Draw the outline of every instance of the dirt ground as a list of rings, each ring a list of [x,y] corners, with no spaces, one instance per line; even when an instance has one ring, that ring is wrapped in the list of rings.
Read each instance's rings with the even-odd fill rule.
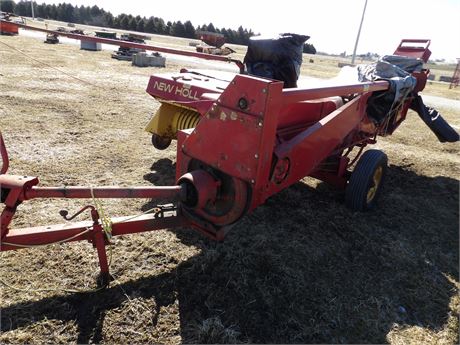
[[[116,279],[107,290],[93,291],[98,270],[97,258],[91,245],[82,242],[1,253],[0,273],[1,284],[1,343],[108,343],[112,344],[245,343],[337,343],[458,344],[459,318],[459,223],[458,144],[440,144],[413,112],[393,136],[379,139],[377,146],[388,154],[390,164],[384,192],[375,211],[367,213],[353,213],[343,205],[344,193],[309,178],[273,197],[236,225],[223,243],[215,243],[188,229],[164,230],[119,238],[115,241],[111,270]],[[41,186],[82,185],[169,185],[174,184],[175,144],[165,151],[155,151],[143,129],[159,104],[144,91],[151,74],[178,70],[186,65],[168,60],[166,69],[136,68],[127,63],[110,59],[108,51],[88,52],[71,45],[46,45],[33,37],[4,37],[0,38],[0,125],[11,159],[9,173],[39,176]],[[63,222],[58,210],[75,211],[87,202],[63,200],[35,200],[21,204],[13,224],[15,228]],[[149,200],[104,200],[104,208],[110,216],[138,214],[152,206]],[[460,126],[459,114],[447,107],[438,109],[456,128]],[[65,293],[62,289],[88,289],[85,293]]]

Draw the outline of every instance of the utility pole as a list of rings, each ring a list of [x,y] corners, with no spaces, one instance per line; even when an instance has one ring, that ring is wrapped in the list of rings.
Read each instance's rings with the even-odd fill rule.
[[[35,20],[34,11],[34,1],[31,1],[31,6],[32,16],[33,20]]]
[[[352,58],[351,64],[354,65],[355,61],[356,54],[358,43],[360,36],[361,31],[364,18],[367,5],[367,0],[365,0],[365,2],[364,7],[360,24],[355,44],[353,53]]]

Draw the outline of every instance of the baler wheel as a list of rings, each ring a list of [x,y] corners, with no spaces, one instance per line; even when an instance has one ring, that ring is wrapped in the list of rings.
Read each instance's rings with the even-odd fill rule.
[[[171,138],[163,137],[159,135],[154,133],[153,135],[152,133],[152,143],[155,148],[159,150],[164,150],[169,147],[172,141],[172,139]]]
[[[354,211],[364,211],[372,209],[375,205],[380,194],[386,173],[388,159],[385,153],[379,150],[367,150],[360,158],[351,176],[346,189],[345,200],[346,205]]]

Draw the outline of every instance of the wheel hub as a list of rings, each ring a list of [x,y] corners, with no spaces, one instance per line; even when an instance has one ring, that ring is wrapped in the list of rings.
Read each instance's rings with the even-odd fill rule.
[[[379,166],[375,171],[372,178],[372,184],[368,191],[367,196],[367,202],[370,203],[374,199],[381,182],[383,174],[383,170],[382,166]]]
[[[246,212],[250,193],[248,185],[243,181],[228,175],[211,167],[201,164],[193,163],[190,167],[199,168],[193,170],[179,178],[178,184],[186,184],[188,191],[188,197],[183,203],[183,207],[190,213],[197,215],[216,226],[225,226],[233,223],[242,217]]]

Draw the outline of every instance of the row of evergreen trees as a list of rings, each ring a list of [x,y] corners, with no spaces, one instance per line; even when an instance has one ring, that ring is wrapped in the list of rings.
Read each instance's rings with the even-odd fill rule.
[[[61,21],[128,30],[157,34],[188,38],[196,38],[197,31],[207,31],[220,33],[225,36],[226,42],[237,44],[247,45],[250,37],[254,35],[254,31],[245,29],[241,25],[237,30],[221,28],[223,29],[215,28],[212,23],[199,26],[195,28],[193,24],[188,20],[183,23],[181,21],[173,22],[169,21],[165,22],[162,18],[151,16],[149,18],[127,14],[122,14],[115,16],[96,5],[92,6],[75,6],[66,3],[52,4],[37,4],[34,0],[34,13],[36,17]],[[6,12],[14,13],[20,16],[32,17],[32,12],[31,1],[26,1],[22,0],[18,2],[11,0],[0,0],[0,10]],[[303,52],[316,54],[316,50],[312,44],[305,44]]]
[[[166,22],[161,18],[152,16],[148,18],[129,14],[122,14],[115,16],[96,5],[92,6],[75,6],[66,3],[54,4],[38,4],[34,2],[34,13],[36,17],[61,21],[128,30],[164,35],[169,35],[188,38],[196,38],[196,31],[208,31],[220,33],[224,35],[228,43],[242,44],[247,45],[249,38],[255,34],[251,30],[244,29],[241,25],[238,30],[215,28],[212,23],[196,27],[189,21]],[[0,10],[13,13],[20,16],[32,16],[31,1],[21,1],[17,2],[10,0],[2,0],[0,3]]]

